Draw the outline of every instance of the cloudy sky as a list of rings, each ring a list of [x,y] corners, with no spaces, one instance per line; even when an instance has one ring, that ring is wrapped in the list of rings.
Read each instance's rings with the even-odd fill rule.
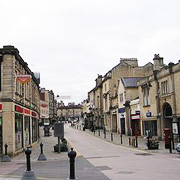
[[[165,64],[172,62],[177,63],[180,58],[180,0],[82,0],[0,0],[0,49],[5,45],[14,45],[20,52],[21,57],[26,61],[33,72],[40,72],[41,80],[40,86],[53,91],[56,95],[65,96],[71,96],[71,99],[65,101],[79,103],[87,98],[87,92],[94,88],[96,79],[98,74],[104,75],[111,69],[118,64],[121,58],[137,58],[140,66],[152,61],[154,54],[160,54],[164,59]]]

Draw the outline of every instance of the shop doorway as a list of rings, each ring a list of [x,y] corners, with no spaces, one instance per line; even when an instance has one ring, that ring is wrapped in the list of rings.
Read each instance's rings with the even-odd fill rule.
[[[164,128],[169,128],[172,133],[172,109],[170,104],[169,103],[165,103],[164,106],[163,110],[164,114]]]
[[[131,121],[132,135],[135,136],[140,136],[141,135],[140,124],[140,120],[138,119],[136,120],[131,120]]]
[[[121,134],[125,134],[125,118],[121,118],[120,120],[121,124]]]
[[[4,153],[3,152],[3,144],[2,131],[2,124],[0,124],[0,154]]]
[[[114,114],[112,116],[112,132],[117,132],[117,116],[118,115]]]

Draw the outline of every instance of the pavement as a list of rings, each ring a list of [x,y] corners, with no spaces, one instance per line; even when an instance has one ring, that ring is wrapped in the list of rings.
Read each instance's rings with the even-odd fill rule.
[[[46,137],[44,137],[43,130],[44,129],[40,128],[40,136],[41,136],[40,140],[36,145],[31,148],[32,152],[31,157],[31,168],[37,180],[66,180],[70,177],[70,172],[68,152],[64,152],[58,153],[54,152],[54,150],[53,146],[58,143],[58,138],[53,136],[53,132],[51,128],[52,136]],[[11,162],[0,162],[0,180],[20,180],[26,170],[26,157],[24,152],[14,157],[11,157]],[[75,159],[75,177],[81,180],[110,180],[105,175],[101,173],[100,169],[94,166],[87,160],[82,156],[77,153],[77,155]],[[46,161],[38,161],[38,158],[40,154],[40,145],[41,141],[43,144],[43,153],[47,159]],[[68,144],[69,148],[71,148],[71,145],[69,141]]]
[[[67,152],[55,153],[53,147],[58,141],[57,137],[53,137],[53,131],[52,132],[52,136],[44,137],[43,130],[41,126],[40,131],[40,141],[36,145],[32,147],[31,162],[31,167],[37,180],[64,180],[69,178],[69,171],[70,171],[68,154]],[[115,133],[111,134],[111,132],[106,132],[106,139],[102,130],[93,132],[93,133],[87,129],[83,132],[83,126],[78,124],[72,128],[74,128],[85,133],[91,134],[91,135],[106,141],[123,146],[130,148],[134,148],[142,150],[147,152],[154,153],[160,153],[164,154],[169,153],[169,149],[164,149],[164,141],[160,141],[159,150],[148,150],[146,145],[146,141],[143,137],[138,137],[138,147],[134,147],[134,143],[129,144],[129,138],[133,139],[136,137],[131,137],[123,135],[122,138],[122,144],[121,142],[121,138],[119,134]],[[12,158],[11,157],[11,162],[0,162],[0,180],[18,180],[22,178],[23,174],[26,169],[26,158],[24,153],[22,153]],[[105,175],[101,173],[100,169],[94,166],[86,159],[82,156],[77,153],[75,160],[75,177],[81,180],[109,180]],[[48,161],[39,161],[37,160],[40,154],[40,145],[41,141],[43,144],[43,153],[46,157]],[[71,142],[68,142],[69,149],[71,146]],[[172,153],[177,153],[176,150],[172,150]],[[65,136],[66,138],[66,131]]]

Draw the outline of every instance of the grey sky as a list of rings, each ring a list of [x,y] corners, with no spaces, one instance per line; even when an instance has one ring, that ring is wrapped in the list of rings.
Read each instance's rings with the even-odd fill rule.
[[[152,61],[154,54],[159,54],[163,57],[166,64],[170,62],[176,63],[180,58],[180,13],[179,9],[180,5],[180,0],[85,0],[1,0],[0,7],[0,48],[4,45],[13,45],[19,50],[22,57],[28,64],[31,70],[40,72],[41,76],[41,86],[53,91],[62,96],[68,95],[72,97],[69,101],[79,103],[87,98],[87,92],[91,90],[95,85],[95,80],[98,74],[103,75],[119,63],[120,58],[137,58],[140,66]]]

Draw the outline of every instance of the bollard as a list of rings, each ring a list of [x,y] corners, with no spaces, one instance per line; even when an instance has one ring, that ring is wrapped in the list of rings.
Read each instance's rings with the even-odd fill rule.
[[[111,133],[111,141],[113,141],[113,133]]]
[[[75,177],[75,164],[74,166],[75,162],[76,152],[72,150],[74,149],[72,147],[68,154],[68,156],[70,159],[70,175],[69,179],[78,179],[76,178]]]
[[[43,153],[43,143],[41,141],[40,146],[41,152],[38,158],[38,161],[44,161],[48,159],[46,157]]]
[[[147,137],[147,143],[148,151],[150,148],[150,142],[149,138],[151,137]]]
[[[131,144],[131,138],[129,136],[129,147]]]
[[[28,180],[26,179],[30,180],[28,179],[32,180],[36,180],[36,178],[34,174],[34,172],[35,171],[31,170],[31,164],[30,159],[31,151],[30,147],[27,147],[25,151],[27,163],[27,169],[25,170],[21,180]]]
[[[100,129],[98,129],[99,135],[100,137]]]
[[[122,133],[120,136],[121,140],[121,144],[123,144],[122,137]]]
[[[5,149],[5,154],[2,158],[2,162],[11,162],[11,160],[8,154],[7,153],[7,149],[8,145],[6,144],[4,145]]]
[[[136,146],[138,149],[138,137],[137,136],[135,138],[136,142]]]
[[[104,139],[106,139],[106,131],[104,131]]]
[[[172,153],[172,148],[171,141],[171,137],[170,136],[168,137],[169,141],[169,152]]]

